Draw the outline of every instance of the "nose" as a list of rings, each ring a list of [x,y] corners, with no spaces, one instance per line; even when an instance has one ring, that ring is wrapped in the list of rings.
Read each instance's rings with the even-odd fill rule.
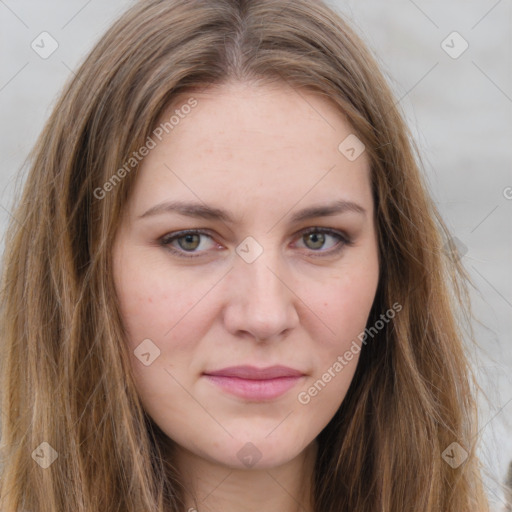
[[[241,258],[237,257],[230,275],[229,290],[229,298],[224,311],[224,323],[227,330],[235,336],[249,336],[259,341],[278,339],[290,333],[299,324],[299,316],[296,308],[298,297],[294,294],[289,273],[285,271],[285,266],[280,263],[279,255],[272,255],[267,249],[260,257],[249,264]]]

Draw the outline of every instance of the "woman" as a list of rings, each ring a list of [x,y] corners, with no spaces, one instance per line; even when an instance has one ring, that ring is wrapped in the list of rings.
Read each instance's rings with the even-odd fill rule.
[[[465,310],[464,274],[448,234],[424,186],[408,132],[383,77],[363,43],[337,14],[320,2],[272,0],[148,1],[135,4],[103,37],[62,94],[33,153],[33,164],[5,243],[2,324],[2,471],[0,497],[2,510],[166,511],[263,510],[332,512],[337,511],[487,511],[475,448],[477,440],[472,380],[456,318]]]

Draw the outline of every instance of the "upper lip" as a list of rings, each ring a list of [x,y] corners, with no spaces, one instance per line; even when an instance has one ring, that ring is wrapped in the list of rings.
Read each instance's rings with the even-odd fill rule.
[[[304,375],[304,373],[298,370],[284,366],[279,365],[263,368],[259,368],[247,365],[241,366],[234,366],[212,371],[208,371],[204,372],[204,375],[230,377],[234,377],[243,379],[264,380],[287,377],[300,377]]]

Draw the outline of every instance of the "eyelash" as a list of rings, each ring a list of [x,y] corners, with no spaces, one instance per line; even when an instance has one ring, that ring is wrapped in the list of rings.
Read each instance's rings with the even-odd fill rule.
[[[338,243],[332,248],[328,250],[316,250],[310,249],[311,256],[318,257],[331,256],[340,252],[344,247],[353,245],[352,240],[344,233],[330,228],[314,227],[303,229],[299,234],[299,238],[312,233],[319,233],[329,235],[339,239]],[[203,235],[213,239],[209,232],[199,229],[191,229],[167,234],[160,238],[158,242],[163,247],[179,257],[188,259],[200,257],[207,251],[202,251],[195,253],[191,251],[180,250],[171,246],[172,242],[188,235]]]

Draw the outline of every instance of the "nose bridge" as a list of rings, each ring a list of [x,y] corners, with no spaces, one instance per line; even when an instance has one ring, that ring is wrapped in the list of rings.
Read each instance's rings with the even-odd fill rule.
[[[269,338],[295,326],[298,319],[294,304],[293,294],[286,285],[287,275],[280,251],[269,244],[264,248],[253,240],[248,240],[245,246],[243,241],[237,249],[238,256],[235,261],[232,273],[235,287],[237,291],[233,297],[236,303],[230,305],[230,325],[232,329],[247,331],[257,338]]]
[[[276,301],[280,301],[284,300],[286,295],[284,286],[281,280],[277,278],[279,274],[281,266],[275,251],[268,251],[250,264],[239,262],[240,272],[244,274],[244,277],[247,281],[246,285],[247,297],[252,298],[259,302],[262,299],[267,299],[266,302]]]

